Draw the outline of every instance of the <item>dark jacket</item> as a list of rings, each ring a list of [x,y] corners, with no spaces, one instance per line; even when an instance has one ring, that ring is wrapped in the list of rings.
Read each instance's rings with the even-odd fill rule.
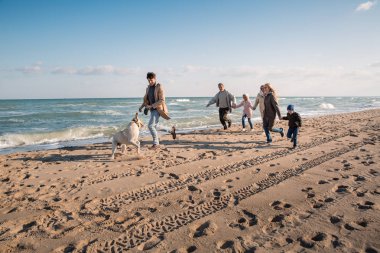
[[[281,120],[281,114],[278,103],[275,99],[272,93],[268,93],[265,97],[264,102],[264,117],[269,118],[274,120],[276,117],[276,113]]]
[[[288,122],[289,128],[294,128],[303,126],[302,125],[302,120],[300,116],[297,112],[293,112],[292,114],[287,113],[287,116],[282,118],[284,120],[289,120],[289,124]]]

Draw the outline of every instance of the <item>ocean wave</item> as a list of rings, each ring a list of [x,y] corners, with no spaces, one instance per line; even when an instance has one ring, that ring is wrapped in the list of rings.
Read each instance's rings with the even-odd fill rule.
[[[323,103],[319,105],[319,108],[324,109],[335,109],[335,106],[333,104],[329,103]]]
[[[176,99],[173,101],[180,102],[189,102],[192,100],[188,99]]]
[[[117,111],[111,110],[104,110],[102,111],[79,111],[79,113],[84,114],[102,115],[109,115],[118,116],[125,115],[122,113]]]
[[[5,120],[6,122],[19,123],[24,123],[25,121],[26,120],[15,118],[12,118]]]
[[[108,137],[117,130],[112,127],[80,127],[76,128],[65,129],[58,131],[48,132],[13,134],[7,134],[0,136],[0,148],[9,148],[13,147],[33,145],[44,144],[52,144],[67,141],[79,140],[96,138],[103,137]]]

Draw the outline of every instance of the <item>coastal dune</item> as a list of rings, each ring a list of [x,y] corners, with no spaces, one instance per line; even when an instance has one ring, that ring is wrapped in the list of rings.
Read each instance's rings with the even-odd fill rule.
[[[229,130],[209,129],[180,134],[176,140],[172,140],[170,135],[162,135],[161,140],[162,148],[156,152],[149,149],[151,138],[143,138],[141,154],[137,156],[133,147],[129,146],[125,155],[117,153],[114,160],[110,159],[111,143],[104,143],[49,150],[0,155],[0,252],[243,252],[380,252],[380,109],[358,112],[305,118],[299,136],[299,148],[292,150],[290,141],[273,132],[273,145],[267,145],[260,125],[255,125],[254,132],[240,132],[240,125],[234,124]],[[287,121],[278,121],[275,125],[287,129]]]

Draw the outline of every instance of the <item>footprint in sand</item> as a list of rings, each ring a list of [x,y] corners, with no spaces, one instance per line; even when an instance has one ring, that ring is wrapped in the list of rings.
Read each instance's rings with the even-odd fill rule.
[[[218,189],[214,189],[212,192],[212,196],[213,195],[215,200],[216,200],[220,199],[221,195],[221,193]]]
[[[191,232],[189,236],[192,238],[198,238],[200,237],[209,235],[214,234],[217,229],[217,228],[216,224],[210,221],[207,221],[198,226],[194,226],[196,227],[192,229],[194,231],[192,232]]]
[[[320,180],[319,179],[318,184],[328,184],[328,181],[324,180]]]
[[[319,242],[324,240],[328,237],[327,236],[325,233],[321,232],[317,232],[311,239],[314,241]]]
[[[324,202],[329,203],[334,201],[334,198],[330,197],[328,197],[324,199]]]
[[[379,174],[379,172],[375,171],[377,170],[371,169],[370,168],[369,173],[374,176],[378,176]]]
[[[258,222],[257,216],[254,214],[246,210],[242,210],[243,217],[238,218],[236,222],[229,224],[230,227],[235,228],[239,228],[240,230],[244,230],[248,227],[250,227],[256,225]]]
[[[306,193],[306,198],[311,198],[315,197],[315,192],[314,192],[312,187],[308,187],[301,190],[301,191]]]
[[[271,222],[279,223],[282,222],[285,218],[286,217],[282,214],[278,214],[280,215],[276,215],[268,220]]]
[[[155,236],[153,237],[146,242],[140,245],[138,248],[140,251],[147,251],[157,246],[163,239],[163,237],[157,237]]]
[[[335,192],[340,193],[347,193],[349,192],[348,187],[349,189],[349,186],[343,185],[339,185],[333,188],[334,193]]]
[[[190,185],[186,188],[191,192],[196,192],[200,193],[203,191],[198,188],[192,185]]]
[[[366,202],[358,203],[356,204],[357,208],[361,210],[365,210],[372,209],[375,204],[376,203],[374,203],[370,201],[364,201]]]
[[[314,203],[312,207],[316,209],[322,208],[324,205],[322,202],[317,202],[315,203]]]
[[[186,250],[187,253],[191,253],[196,251],[197,249],[197,247],[193,245],[193,246],[188,247]]]
[[[315,243],[315,242],[309,239],[308,239],[301,237],[302,238],[298,238],[299,243],[300,241],[300,246],[304,247],[305,248],[310,249],[314,247]]]
[[[21,242],[19,243],[18,243],[16,247],[18,253],[19,252],[23,251],[30,252],[35,252],[36,250],[36,245],[35,245],[31,243],[27,243]],[[5,250],[4,252],[6,252]]]
[[[368,225],[368,221],[364,219],[360,219],[355,222],[355,223],[362,227],[367,227]]]
[[[359,197],[364,197],[368,191],[369,190],[360,187],[360,188],[355,189],[354,192],[356,192],[356,196]]]
[[[217,243],[217,248],[220,249],[225,250],[229,249],[233,250],[235,242],[234,244],[234,241],[230,240],[226,240],[228,241],[221,241]]]
[[[173,173],[169,173],[169,176],[172,178],[177,179],[175,180],[179,179],[179,176]]]
[[[354,174],[356,175],[352,175],[355,177],[354,181],[359,182],[364,181],[367,179],[363,176],[359,175]]]
[[[292,205],[288,203],[282,203],[281,201],[277,200],[273,202],[269,205],[272,206],[274,210],[281,210],[286,209],[292,207]]]
[[[377,253],[379,252],[375,249],[371,247],[367,247],[365,250],[365,253]]]

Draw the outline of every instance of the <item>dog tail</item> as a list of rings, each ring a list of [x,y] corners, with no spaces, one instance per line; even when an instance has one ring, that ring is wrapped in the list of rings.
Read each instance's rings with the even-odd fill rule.
[[[175,126],[173,126],[171,131],[170,132],[172,136],[173,139],[176,139],[176,130]]]

